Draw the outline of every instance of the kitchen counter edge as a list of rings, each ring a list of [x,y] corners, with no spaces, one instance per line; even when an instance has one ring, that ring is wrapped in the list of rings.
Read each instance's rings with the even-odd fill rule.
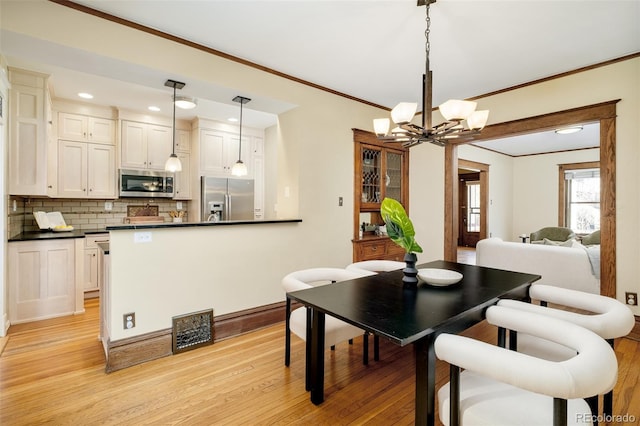
[[[42,231],[26,232],[18,234],[8,239],[8,242],[35,241],[58,239],[80,238],[84,238],[88,235],[97,234],[107,234],[109,231],[105,229],[92,229],[90,230],[76,230],[65,232]]]
[[[302,222],[302,219],[295,219],[254,220],[221,221],[219,222],[177,222],[142,224],[129,224],[106,226],[107,231],[129,230],[148,229],[158,229],[177,228],[198,227],[221,226],[248,225],[273,224],[286,223],[297,223]]]

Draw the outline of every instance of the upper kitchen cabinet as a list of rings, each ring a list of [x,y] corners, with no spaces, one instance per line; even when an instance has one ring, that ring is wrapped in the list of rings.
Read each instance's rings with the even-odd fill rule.
[[[115,146],[109,145],[60,140],[58,154],[58,185],[57,196],[63,198],[116,198],[116,181]]]
[[[52,133],[51,100],[48,88],[48,75],[17,69],[9,67],[9,76],[11,87],[9,93],[9,175],[9,194],[16,195],[49,196],[53,189],[53,185],[49,184],[48,161],[49,152],[51,148],[50,137]]]
[[[58,138],[66,140],[77,141],[108,144],[113,145],[115,142],[115,120],[61,112],[58,115]]]
[[[200,132],[200,170],[204,175],[217,176],[230,176],[232,168],[238,159],[239,149],[239,139],[238,135],[216,130],[208,129],[202,129]],[[247,166],[249,175],[251,175],[251,165],[248,163],[250,151],[250,139],[243,137],[242,150],[241,157]]]
[[[133,169],[147,169],[163,171],[166,160],[172,154],[172,127],[122,120],[122,127],[121,150],[121,167]]]

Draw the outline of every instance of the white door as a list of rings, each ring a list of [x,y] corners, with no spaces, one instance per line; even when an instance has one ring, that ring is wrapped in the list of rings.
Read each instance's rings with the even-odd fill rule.
[[[87,178],[88,194],[88,198],[116,198],[116,192],[115,153],[115,147],[110,145],[92,144],[88,144],[88,149],[87,154],[88,174]]]
[[[166,162],[172,152],[172,129],[164,126],[149,125],[147,132],[147,168],[155,170],[163,171]]]
[[[123,121],[122,123],[121,158],[121,164],[123,168],[142,169],[146,168],[147,164],[146,128],[146,125],[142,123]]]
[[[87,194],[87,144],[82,142],[64,141],[64,140],[59,141],[58,162],[58,196],[72,198],[85,198]]]

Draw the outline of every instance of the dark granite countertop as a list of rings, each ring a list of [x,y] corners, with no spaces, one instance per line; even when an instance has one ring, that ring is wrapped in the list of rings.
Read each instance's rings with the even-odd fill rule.
[[[84,230],[74,229],[75,230],[62,232],[44,231],[25,232],[8,239],[9,242],[26,241],[31,241],[55,239],[83,238],[87,235],[103,233],[107,233],[110,231],[103,229],[82,229]]]
[[[258,225],[265,224],[288,223],[295,223],[302,222],[302,219],[276,219],[272,220],[243,220],[231,221],[209,222],[181,222],[177,223],[169,222],[165,223],[139,224],[129,224],[108,226],[106,227],[107,231],[129,230],[144,229],[158,229],[175,228],[198,227],[220,226],[243,225]]]

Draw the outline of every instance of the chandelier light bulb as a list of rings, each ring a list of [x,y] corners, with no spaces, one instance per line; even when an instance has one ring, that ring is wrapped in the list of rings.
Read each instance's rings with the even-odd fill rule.
[[[467,119],[475,110],[477,103],[472,101],[453,100],[453,99],[445,102],[439,106],[440,112],[444,118],[448,121],[452,121],[456,120],[459,121]]]
[[[400,102],[391,110],[391,115],[393,122],[397,124],[402,123],[407,123],[411,121],[415,114],[417,110],[417,103],[404,102]]]
[[[484,128],[488,120],[489,110],[481,110],[479,111],[474,111],[467,119],[467,123],[470,129],[475,130],[480,130]]]
[[[390,127],[390,120],[387,118],[382,118],[380,119],[375,119],[373,120],[374,128],[375,133],[380,136],[383,136],[388,134]]]

